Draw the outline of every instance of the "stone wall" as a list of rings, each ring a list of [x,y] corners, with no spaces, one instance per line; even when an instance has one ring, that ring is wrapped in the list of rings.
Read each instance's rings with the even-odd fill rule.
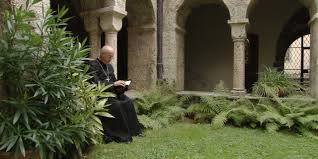
[[[281,27],[291,13],[296,10],[303,4],[309,9],[312,17],[317,12],[318,0],[284,0],[280,1],[270,0],[209,0],[176,0],[174,1],[164,1],[164,9],[163,48],[164,78],[172,83],[175,83],[178,90],[183,90],[185,78],[184,73],[184,66],[183,64],[185,51],[184,48],[184,37],[186,34],[184,24],[193,9],[201,5],[212,4],[221,4],[228,8],[230,15],[229,21],[232,27],[231,31],[232,37],[238,47],[233,49],[233,56],[242,58],[245,55],[237,55],[244,51],[244,46],[244,42],[240,42],[247,38],[246,31],[249,27],[246,24],[250,23],[252,28],[248,33],[253,33],[257,32],[264,36],[260,38],[260,52],[259,63],[260,71],[263,65],[267,65],[272,66],[275,58],[276,36],[279,35]],[[244,66],[244,59],[241,61],[234,60],[239,66],[239,70],[235,65],[234,68],[241,73],[237,76],[233,76],[233,81],[239,81],[240,86],[244,85]],[[257,27],[253,26],[256,18],[263,24]],[[258,7],[257,5],[262,5],[263,2],[268,3],[268,7],[262,6]],[[255,7],[259,13],[255,14]],[[202,22],[203,26],[206,22]],[[273,8],[276,11],[272,12]],[[269,13],[268,10],[272,10]]]

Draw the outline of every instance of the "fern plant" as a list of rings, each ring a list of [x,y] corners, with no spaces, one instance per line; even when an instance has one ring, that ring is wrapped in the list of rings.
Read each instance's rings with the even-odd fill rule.
[[[312,137],[317,138],[316,135],[318,127],[318,105],[316,101],[310,100],[301,100],[305,97],[301,98],[297,98],[282,100],[278,98],[261,98],[256,104],[247,99],[243,98],[234,101],[230,104],[229,109],[218,114],[213,118],[212,125],[215,128],[221,128],[227,123],[242,127],[243,126],[248,126],[253,128],[258,127],[264,128],[269,132],[274,132],[285,129],[297,132],[304,135]]]
[[[245,98],[240,98],[240,99],[232,101],[230,103],[227,110],[220,113],[221,114],[216,115],[212,122],[212,127],[217,128],[223,127],[226,122],[232,121],[233,124],[239,126],[249,125],[252,127],[256,127],[257,123],[256,118],[257,115],[255,106],[252,102]]]
[[[219,82],[215,87],[213,91],[220,94],[229,94],[230,92],[230,91],[225,85],[224,81],[220,80],[222,81],[219,81]]]
[[[187,109],[187,115],[191,118],[193,118],[196,122],[203,123],[210,123],[211,121],[216,115],[221,113],[229,109],[229,108],[231,101],[224,96],[226,95],[230,93],[229,89],[226,88],[224,83],[222,80],[214,87],[214,92],[223,95],[223,96],[200,96],[199,101],[195,102],[192,101],[192,103]]]
[[[182,106],[184,101],[183,98],[179,98],[168,86],[164,85],[152,90],[148,91],[141,92],[138,96],[134,101],[136,108],[137,113],[139,117],[140,122],[147,128],[159,128],[164,127],[177,121],[182,119],[186,110]]]
[[[189,107],[187,110],[187,114],[190,116],[193,116],[193,119],[197,122],[203,123],[207,123],[211,122],[212,118],[213,118],[217,115],[228,110],[231,102],[225,97],[219,97],[205,96],[201,96],[199,102],[191,104]]]
[[[258,81],[254,84],[252,93],[259,96],[268,97],[273,97],[284,96],[297,93],[297,90],[300,90],[300,85],[296,82],[289,78],[282,72],[278,72],[277,70],[269,68],[266,68],[266,70],[260,74],[260,77]]]

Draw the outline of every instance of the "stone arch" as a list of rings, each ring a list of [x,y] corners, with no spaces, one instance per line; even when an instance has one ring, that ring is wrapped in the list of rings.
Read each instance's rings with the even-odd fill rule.
[[[156,78],[157,73],[156,68],[156,55],[157,51],[156,30],[156,17],[155,10],[153,4],[151,0],[138,0],[137,4],[135,0],[126,0],[126,6],[127,16],[124,20],[124,24],[122,29],[119,33],[120,38],[118,39],[123,43],[118,43],[123,47],[118,47],[119,55],[125,60],[126,57],[126,70],[127,77],[134,81],[134,88],[139,89],[155,87],[156,83]],[[127,48],[123,50],[120,48]],[[125,68],[121,69],[125,70]]]
[[[127,13],[128,23],[130,27],[143,26],[148,25],[152,25],[154,24],[156,19],[155,14],[156,16],[153,4],[151,0],[139,0],[139,4],[138,2],[137,4],[135,0],[127,0],[126,3],[126,9]]]
[[[176,76],[175,80],[176,84],[178,90],[185,90],[183,89],[192,90],[211,91],[215,85],[219,80],[226,80],[227,86],[231,87],[232,83],[232,75],[233,53],[232,54],[233,45],[231,37],[230,26],[226,23],[231,17],[229,9],[227,5],[223,1],[217,0],[209,0],[205,1],[195,0],[183,0],[181,1],[177,1],[175,5],[176,14],[175,21],[175,41],[176,45],[174,49],[176,55],[172,56],[175,57],[176,71]],[[216,13],[221,17],[223,24],[224,31],[227,33],[225,45],[229,44],[229,49],[225,51],[229,61],[229,71],[224,71],[225,73],[218,77],[212,77],[206,74],[211,74],[211,72],[205,74],[196,70],[189,69],[188,65],[192,62],[188,59],[194,59],[190,56],[194,56],[191,48],[195,48],[200,45],[190,45],[191,38],[197,36],[186,31],[190,29],[186,27],[188,19],[192,14],[192,10],[194,14],[200,12],[199,14],[202,14],[200,8],[212,14],[208,15],[214,17],[214,13]],[[220,48],[222,51],[222,47],[218,48],[209,49],[206,53],[217,53]],[[206,68],[207,73],[209,71],[215,72],[214,66],[210,65]],[[193,77],[197,75],[193,75],[189,72],[195,72],[199,74],[198,79]],[[200,68],[207,64],[206,60],[202,65],[196,65],[196,68]],[[217,35],[208,30],[208,33],[212,35]],[[202,82],[193,83],[194,80]],[[206,59],[203,54],[201,59]],[[219,22],[218,24],[212,26],[218,26]],[[204,44],[204,47],[208,46]]]
[[[176,2],[176,19],[177,17],[176,22],[178,27],[184,28],[184,26],[186,22],[187,18],[191,13],[192,9],[201,5],[210,4],[216,4],[221,5],[221,6],[226,8],[230,16],[231,14],[229,8],[225,1],[221,0],[204,0],[206,1],[198,0],[179,0],[177,1]]]
[[[72,4],[78,5],[80,9],[82,12],[91,11],[102,8],[103,6],[104,8],[107,3],[107,0],[88,0],[90,1],[84,0],[80,0],[80,2],[77,1],[79,0],[70,0],[74,3]]]
[[[283,35],[285,38],[284,44],[285,43],[287,34],[293,34],[292,31],[296,28],[294,24],[290,24],[289,29],[284,28],[291,19],[299,11],[303,12],[307,12],[308,10],[304,5],[303,0],[283,0],[279,1],[269,0],[251,0],[246,11],[246,15],[250,21],[248,30],[248,34],[256,35],[260,40],[256,42],[259,43],[258,48],[259,53],[258,58],[259,66],[258,70],[260,71],[264,70],[264,66],[270,66],[268,67],[278,66],[282,59],[282,55],[277,55],[277,50],[279,49],[281,53],[283,49],[282,43]],[[302,24],[306,26],[309,19],[304,13],[301,20],[300,20]],[[271,12],[266,11],[270,8]],[[252,52],[249,54],[253,54],[256,52]],[[254,43],[249,43],[252,45]],[[275,18],[271,17],[275,16]]]
[[[313,14],[317,13],[318,9],[318,1],[316,0],[298,0],[298,2],[299,2],[305,6],[309,11],[310,12],[310,16],[315,15]],[[249,0],[249,1],[246,12],[246,18],[248,18],[249,14],[250,16],[250,13],[256,5],[260,0]]]
[[[310,29],[307,23],[310,19],[308,10],[304,7],[300,9],[288,20],[283,29],[277,42],[276,50],[276,54],[274,66],[280,70],[284,70],[284,64],[286,52],[290,45],[296,40],[300,37],[304,36],[305,35],[310,34]],[[297,27],[292,27],[297,23]]]

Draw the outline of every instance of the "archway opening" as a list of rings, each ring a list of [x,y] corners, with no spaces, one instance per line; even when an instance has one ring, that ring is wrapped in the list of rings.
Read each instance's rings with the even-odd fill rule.
[[[309,14],[307,9],[301,4],[299,0],[282,0],[278,1],[274,0],[255,0],[251,2],[248,11],[248,16],[250,23],[248,30],[249,43],[250,49],[249,47],[248,60],[252,56],[257,57],[251,60],[256,62],[257,70],[252,71],[252,74],[248,72],[248,66],[247,69],[246,78],[249,83],[247,88],[250,88],[257,79],[258,72],[264,71],[264,67],[274,67],[281,71],[284,71],[285,55],[287,50],[290,45],[298,38],[309,33],[309,29],[307,25],[309,18]],[[248,81],[254,76],[256,76],[253,81]]]
[[[230,26],[227,22],[230,18],[229,12],[225,5],[219,4],[205,4],[193,8],[185,24],[185,29],[186,33],[185,38],[185,90],[192,91],[212,91],[216,84],[223,80],[227,88],[232,88],[233,68],[233,42],[232,42]]]
[[[310,35],[308,34],[309,35],[302,36],[293,42],[292,43],[287,50],[285,55],[284,62],[284,73],[290,77],[291,78],[297,81],[304,86],[309,86],[309,82],[310,64]]]

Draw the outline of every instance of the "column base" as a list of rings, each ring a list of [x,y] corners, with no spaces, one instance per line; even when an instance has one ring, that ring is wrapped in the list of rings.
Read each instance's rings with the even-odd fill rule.
[[[231,91],[231,92],[233,95],[242,96],[246,95],[246,90],[244,89],[233,88]]]
[[[310,92],[310,96],[313,98],[318,99],[318,90],[315,90],[315,88],[309,88],[311,89]]]

